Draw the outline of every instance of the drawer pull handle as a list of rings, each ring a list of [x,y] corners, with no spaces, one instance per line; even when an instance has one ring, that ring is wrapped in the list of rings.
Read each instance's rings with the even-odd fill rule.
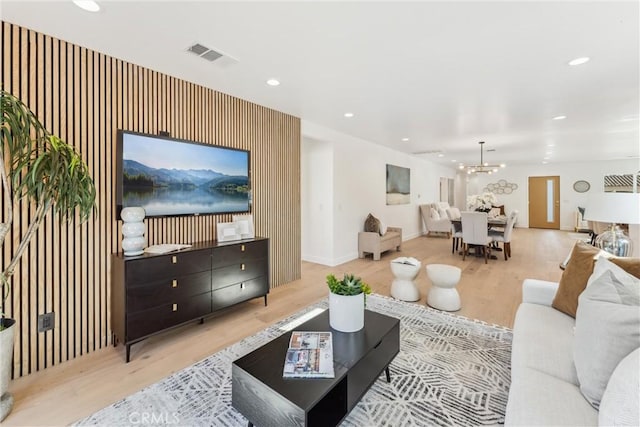
[[[374,347],[374,349],[378,348],[381,344],[382,343],[382,339],[381,341],[377,343]]]
[[[245,252],[245,245],[241,245],[241,252]]]
[[[177,256],[172,256],[172,264],[177,264]]]
[[[240,289],[245,289],[245,283],[244,282],[240,284]]]
[[[176,279],[175,279],[173,280],[172,281],[172,288],[176,288],[178,285],[178,283]]]
[[[241,264],[241,270],[244,271],[245,269],[245,264],[243,264],[245,263]]]
[[[176,304],[174,303],[172,307],[172,311],[176,312],[177,310],[178,312],[178,304]]]

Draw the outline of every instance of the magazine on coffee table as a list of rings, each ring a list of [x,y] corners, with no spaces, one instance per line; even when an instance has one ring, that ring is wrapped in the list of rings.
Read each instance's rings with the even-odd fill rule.
[[[332,345],[332,332],[293,331],[291,337],[284,365],[283,378],[334,378],[333,352]]]

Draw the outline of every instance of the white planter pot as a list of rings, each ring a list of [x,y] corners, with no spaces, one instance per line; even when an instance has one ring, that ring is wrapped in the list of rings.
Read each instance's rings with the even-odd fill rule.
[[[11,377],[11,371],[14,340],[15,320],[11,319],[2,319],[1,321],[8,327],[0,332],[0,423],[10,412],[13,405],[13,396],[8,392],[8,388]]]
[[[338,295],[330,292],[329,297],[329,310],[330,326],[337,331],[346,332],[354,332],[364,328],[364,300],[365,294],[363,293],[357,295],[349,296]]]

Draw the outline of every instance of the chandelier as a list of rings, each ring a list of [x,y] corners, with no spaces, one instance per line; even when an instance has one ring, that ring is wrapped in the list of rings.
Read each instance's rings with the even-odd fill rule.
[[[460,170],[466,170],[467,174],[480,173],[485,173],[490,174],[498,172],[499,169],[507,166],[503,163],[498,165],[491,165],[487,162],[484,162],[483,153],[483,149],[484,141],[479,142],[481,150],[480,164],[476,165],[468,165],[460,164],[459,167]]]

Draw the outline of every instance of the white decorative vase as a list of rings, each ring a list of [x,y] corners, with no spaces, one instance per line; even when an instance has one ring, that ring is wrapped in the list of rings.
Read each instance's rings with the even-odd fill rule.
[[[341,332],[353,332],[361,330],[364,326],[364,303],[365,293],[349,296],[338,295],[330,292],[329,297],[329,316],[331,328]]]
[[[121,210],[121,217],[124,222],[122,229],[123,236],[122,245],[125,256],[141,255],[144,252],[145,242],[144,234],[145,230],[145,226],[143,221],[145,217],[145,210],[141,207],[128,207]]]
[[[1,321],[5,328],[0,333],[0,422],[10,413],[13,405],[13,396],[8,392],[8,388],[11,377],[11,371],[13,352],[15,324],[15,320],[7,318],[0,319],[0,323]]]

